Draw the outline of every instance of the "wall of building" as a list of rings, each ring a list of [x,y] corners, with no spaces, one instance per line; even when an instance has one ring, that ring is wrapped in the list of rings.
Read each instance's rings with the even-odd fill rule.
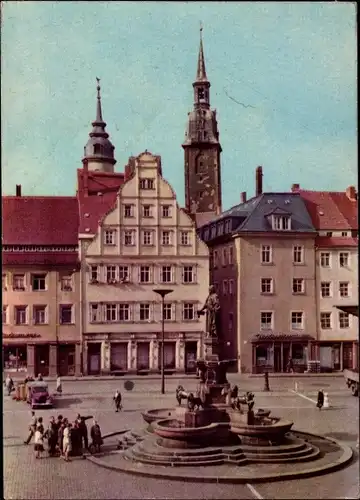
[[[137,158],[134,176],[121,187],[115,206],[103,219],[92,241],[82,247],[87,247],[82,256],[83,260],[84,314],[83,320],[84,344],[84,371],[89,368],[87,351],[93,347],[88,345],[96,342],[100,344],[101,372],[111,371],[111,356],[112,344],[124,343],[122,350],[127,349],[126,371],[137,371],[139,343],[149,341],[149,371],[158,371],[159,357],[162,324],[160,298],[152,289],[163,288],[174,290],[164,302],[171,304],[171,320],[165,322],[165,340],[174,346],[176,357],[176,370],[184,371],[186,342],[196,342],[197,356],[200,356],[205,323],[205,317],[198,318],[196,312],[203,304],[208,293],[209,277],[208,248],[197,236],[193,221],[178,207],[172,187],[159,175],[159,158],[145,152]],[[194,318],[188,321],[183,318],[183,303],[194,303]],[[161,278],[163,266],[171,267],[171,282],[163,282]],[[191,267],[193,271],[193,283],[184,283],[184,267]],[[148,320],[141,320],[140,306],[149,303],[150,315]],[[149,282],[143,282],[141,270],[142,266],[149,269]],[[108,313],[111,303],[116,310],[114,320],[109,321]],[[141,180],[151,181],[151,189],[142,189]],[[92,313],[95,303],[99,312],[94,322]],[[114,279],[109,279],[109,266],[114,266]],[[124,321],[124,307],[129,310],[130,316]],[[98,272],[95,282],[92,277],[95,267]],[[127,268],[127,275],[124,281],[124,268]],[[163,206],[167,207],[164,217]]]
[[[237,337],[239,361],[239,371],[251,371],[252,363],[252,351],[251,338],[261,331],[260,318],[261,312],[269,311],[273,313],[273,323],[269,333],[279,334],[297,334],[304,333],[309,334],[316,338],[315,266],[314,251],[314,239],[305,239],[296,234],[296,238],[289,238],[284,235],[280,238],[260,237],[239,237],[235,239],[236,253],[236,262],[239,272],[239,278],[237,283],[238,307]],[[299,311],[304,313],[303,329],[291,330],[291,313]],[[304,280],[304,294],[292,294],[292,278],[300,278]],[[293,264],[293,249],[295,245],[303,247],[304,257],[302,264]],[[261,252],[264,245],[271,246],[272,262],[268,264],[261,264]],[[261,278],[271,278],[273,282],[273,292],[268,294],[261,293]]]
[[[79,321],[80,311],[79,296],[80,274],[71,268],[58,270],[39,268],[28,268],[10,267],[3,270],[3,345],[5,349],[18,346],[26,346],[28,371],[33,372],[37,368],[36,355],[37,346],[44,346],[49,352],[49,358],[45,360],[50,375],[55,375],[58,367],[57,357],[60,344],[77,344],[74,360],[74,370],[79,373],[80,365],[79,352],[80,338]],[[70,323],[62,324],[60,311],[61,305],[72,307]],[[26,317],[24,324],[16,324],[16,306],[26,306]],[[45,276],[45,290],[33,290],[33,276]],[[36,320],[36,310],[44,308],[45,318],[43,323],[37,323],[43,319]],[[23,276],[24,290],[16,290],[16,280],[19,285],[22,281]],[[43,315],[39,310],[38,315]]]

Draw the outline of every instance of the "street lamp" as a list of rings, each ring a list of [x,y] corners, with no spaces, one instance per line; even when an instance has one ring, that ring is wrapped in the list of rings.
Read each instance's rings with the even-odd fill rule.
[[[165,296],[173,292],[173,290],[171,289],[153,289],[154,292],[161,296],[162,302],[162,334],[161,357],[161,394],[165,394],[165,338],[165,326],[164,319],[165,321],[164,312],[164,302]]]

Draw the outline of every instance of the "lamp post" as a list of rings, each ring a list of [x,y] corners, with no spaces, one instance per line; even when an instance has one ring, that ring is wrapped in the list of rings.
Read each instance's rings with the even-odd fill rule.
[[[165,394],[165,365],[164,361],[165,353],[165,329],[164,306],[164,302],[165,296],[173,292],[173,290],[171,289],[154,289],[153,291],[158,294],[161,298],[162,300],[161,305],[162,303],[162,332],[161,355],[161,394]]]

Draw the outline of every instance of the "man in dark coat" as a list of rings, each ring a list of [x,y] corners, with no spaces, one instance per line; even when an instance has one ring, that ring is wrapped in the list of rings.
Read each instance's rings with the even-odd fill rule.
[[[318,393],[317,402],[317,407],[318,407],[320,411],[323,406],[324,402],[324,393],[321,389]]]
[[[86,450],[88,451],[89,450],[88,437],[88,430],[85,419],[84,417],[80,417],[79,430],[82,442],[82,451]]]
[[[103,443],[100,426],[96,420],[95,419],[93,425],[91,428],[90,433],[92,441],[92,446],[94,447],[94,451],[98,453],[100,452],[100,448]]]
[[[116,390],[115,394],[113,400],[114,398],[115,406],[116,410],[114,411],[118,412],[120,408],[121,411],[121,406],[122,396],[120,391],[118,390]]]
[[[51,416],[49,426],[46,432],[46,437],[48,441],[49,451],[49,456],[55,456],[58,437],[58,431],[54,416],[53,418]]]

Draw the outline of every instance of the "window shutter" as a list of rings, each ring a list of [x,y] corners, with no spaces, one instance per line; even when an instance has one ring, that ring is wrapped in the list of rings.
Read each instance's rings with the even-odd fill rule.
[[[141,265],[138,265],[138,281],[140,284],[141,278]]]
[[[181,280],[183,284],[184,282],[184,265],[182,265],[181,270]]]
[[[152,265],[150,265],[149,268],[149,280],[152,284],[153,281],[154,269]]]
[[[176,275],[175,277],[176,271],[176,266],[171,266],[171,282],[174,283],[176,282]]]
[[[197,281],[197,265],[194,265],[193,268],[193,282],[196,283]]]
[[[176,304],[174,301],[171,305],[171,310],[172,320],[175,321],[176,321]]]

